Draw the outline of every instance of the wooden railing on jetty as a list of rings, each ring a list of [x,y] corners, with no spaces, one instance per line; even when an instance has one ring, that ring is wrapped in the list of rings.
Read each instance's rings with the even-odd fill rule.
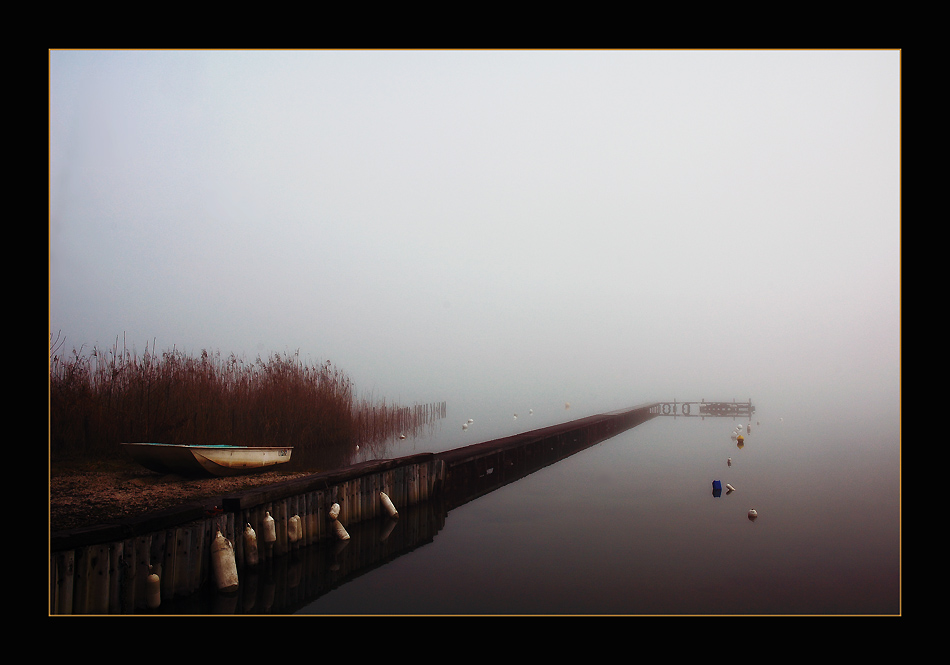
[[[321,542],[334,542],[338,537],[328,516],[331,505],[339,504],[338,522],[349,528],[369,522],[390,523],[379,495],[385,493],[403,516],[408,508],[439,499],[441,514],[662,414],[662,403],[651,403],[625,410],[599,415],[444,452],[419,454],[392,460],[377,460],[143,515],[116,523],[51,534],[50,585],[50,614],[115,614],[139,612],[147,608],[146,580],[153,572],[159,576],[161,602],[185,598],[212,585],[211,545],[219,531],[232,545],[239,575],[254,574],[243,547],[243,531],[249,523],[258,536],[261,563],[272,562]],[[418,533],[399,546],[409,549],[432,537],[432,526],[413,524]],[[377,553],[360,553],[352,567],[373,566],[374,557],[393,557],[393,549],[382,549]],[[261,540],[267,514],[275,520],[277,540],[266,546]]]

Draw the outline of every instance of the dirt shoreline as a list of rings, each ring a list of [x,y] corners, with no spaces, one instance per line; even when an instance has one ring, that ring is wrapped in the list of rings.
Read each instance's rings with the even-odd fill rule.
[[[56,461],[50,463],[49,476],[50,508],[50,532],[93,526],[201,499],[223,495],[239,490],[267,485],[298,477],[309,475],[309,472],[290,473],[277,471],[222,478],[188,478],[173,474],[163,475],[147,470],[131,461],[111,460],[99,462]]]

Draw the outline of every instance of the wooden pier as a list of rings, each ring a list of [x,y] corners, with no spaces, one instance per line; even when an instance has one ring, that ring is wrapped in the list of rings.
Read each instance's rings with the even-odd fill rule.
[[[727,417],[745,419],[751,419],[755,409],[750,398],[747,402],[708,402],[704,399],[698,402],[679,402],[675,400],[671,402],[661,402],[653,404],[650,411],[655,415],[678,417]]]
[[[349,529],[375,522],[384,531],[393,525],[380,494],[385,493],[402,516],[416,507],[438,499],[441,514],[592,446],[662,414],[664,403],[651,403],[439,453],[424,453],[391,460],[376,460],[156,512],[110,524],[50,534],[50,614],[132,614],[148,608],[147,581],[152,573],[159,577],[161,602],[185,598],[213,586],[212,545],[219,531],[231,545],[239,577],[254,576],[256,569],[244,548],[244,531],[249,524],[257,535],[260,565],[280,561],[285,555],[299,553],[301,559],[313,558],[311,545],[340,543],[334,522]],[[394,556],[399,547],[409,550],[432,537],[432,522],[414,523],[406,540],[375,552],[356,552],[349,568],[372,567],[377,559]],[[276,537],[270,544],[262,541],[268,519],[273,517]],[[333,504],[340,506],[335,520],[330,516]],[[709,416],[734,416],[729,409]],[[219,593],[226,602],[231,593]]]

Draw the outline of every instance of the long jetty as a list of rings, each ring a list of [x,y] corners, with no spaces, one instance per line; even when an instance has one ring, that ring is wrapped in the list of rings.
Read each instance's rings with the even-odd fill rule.
[[[438,453],[422,453],[396,459],[368,461],[345,468],[211,498],[106,524],[50,534],[50,614],[126,614],[145,611],[159,603],[186,598],[216,585],[214,567],[219,533],[225,539],[238,576],[255,576],[259,567],[297,553],[306,559],[327,548],[310,546],[329,543],[338,548],[348,537],[346,529],[377,526],[381,544],[399,519],[412,514],[407,536],[373,548],[361,548],[347,566],[355,575],[431,539],[439,526],[415,507],[438,502],[441,520],[448,511],[658,416],[677,414],[677,403],[655,402]],[[754,411],[750,401],[747,408],[717,407],[705,415],[741,417]],[[258,540],[257,555],[245,545],[245,531],[252,528]],[[321,588],[339,583],[340,575],[317,584]],[[226,590],[215,594],[226,601],[236,596]],[[264,537],[272,523],[274,537],[268,543]]]

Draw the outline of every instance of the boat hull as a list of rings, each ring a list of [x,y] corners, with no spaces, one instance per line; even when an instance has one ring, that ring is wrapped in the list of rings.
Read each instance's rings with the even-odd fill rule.
[[[153,443],[122,443],[125,449],[137,463],[151,470],[161,473],[175,473],[194,476],[208,475],[215,476],[231,476],[271,469],[290,460],[293,448],[223,446],[209,446]]]

